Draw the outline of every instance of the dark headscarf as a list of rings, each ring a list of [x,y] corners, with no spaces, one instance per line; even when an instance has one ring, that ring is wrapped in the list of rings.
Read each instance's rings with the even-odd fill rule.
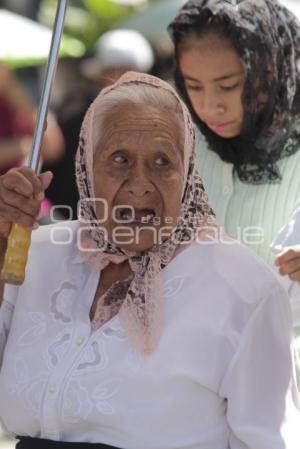
[[[241,0],[234,6],[235,1],[225,0],[189,0],[178,13],[169,27],[175,46],[176,58],[175,79],[177,87],[191,111],[195,122],[208,141],[210,149],[216,152],[224,161],[233,163],[239,177],[243,182],[257,184],[280,181],[281,175],[276,162],[295,153],[300,145],[300,23],[291,12],[275,0]],[[245,114],[241,136],[225,139],[212,132],[197,116],[189,99],[178,64],[181,43],[191,35],[202,36],[211,31],[229,38],[238,54],[246,72],[245,86],[242,100]],[[258,94],[267,94],[267,101],[262,105],[258,104]]]

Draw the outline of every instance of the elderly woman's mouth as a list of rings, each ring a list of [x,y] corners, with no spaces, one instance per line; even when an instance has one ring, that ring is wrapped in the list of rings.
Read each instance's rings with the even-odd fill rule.
[[[116,213],[116,218],[120,221],[127,223],[134,224],[146,224],[153,223],[154,218],[156,217],[156,213],[154,209],[150,208],[139,208],[129,207],[127,208],[119,209],[117,215]]]

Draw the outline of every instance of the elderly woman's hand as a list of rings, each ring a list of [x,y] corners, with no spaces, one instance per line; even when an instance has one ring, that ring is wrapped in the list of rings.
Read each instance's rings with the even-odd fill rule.
[[[284,249],[281,253],[276,256],[275,260],[275,264],[279,267],[279,271],[281,275],[287,275],[293,281],[300,282],[300,243],[299,245],[291,246]]]
[[[4,175],[0,177],[0,235],[7,238],[12,222],[25,227],[34,228],[39,212],[41,202],[44,196],[44,190],[50,185],[52,178],[52,172],[47,172],[37,176],[34,171],[27,167],[20,168],[11,170]]]

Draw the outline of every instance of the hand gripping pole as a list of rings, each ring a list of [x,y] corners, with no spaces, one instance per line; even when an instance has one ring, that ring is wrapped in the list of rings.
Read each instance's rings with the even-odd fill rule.
[[[32,152],[29,166],[36,172],[38,171],[39,161],[43,137],[46,123],[49,101],[57,64],[61,38],[63,29],[65,16],[67,5],[67,0],[58,0],[55,21],[46,72],[42,94],[40,102],[36,126],[34,135]],[[19,285],[23,283],[25,278],[25,271],[31,239],[31,229],[25,228],[17,224],[13,224],[8,238],[7,247],[3,267],[1,273],[1,280],[13,284]]]

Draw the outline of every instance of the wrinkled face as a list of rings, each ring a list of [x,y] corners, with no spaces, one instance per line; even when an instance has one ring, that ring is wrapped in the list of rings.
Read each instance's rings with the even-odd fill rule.
[[[228,40],[222,38],[212,34],[202,38],[190,38],[182,47],[180,51],[179,62],[179,67],[184,79],[186,89],[191,102],[196,113],[203,122],[214,132],[218,135],[224,138],[236,137],[240,134],[242,127],[244,112],[243,114],[242,96],[245,80],[245,72],[238,55]]]
[[[123,104],[116,107],[106,115],[102,126],[101,141],[97,147],[94,159],[94,184],[97,201],[96,212],[107,234],[107,238],[121,248],[133,251],[141,251],[151,248],[154,244],[159,243],[167,238],[176,224],[180,211],[184,177],[183,146],[179,130],[179,122],[175,114],[167,114],[154,108]]]

